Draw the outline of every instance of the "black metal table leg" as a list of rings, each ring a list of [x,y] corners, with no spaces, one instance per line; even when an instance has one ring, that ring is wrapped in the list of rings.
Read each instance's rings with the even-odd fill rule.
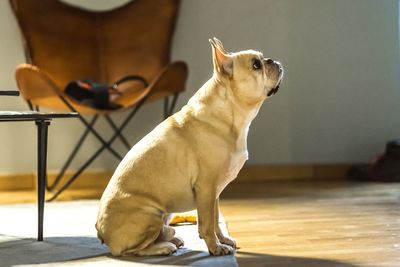
[[[52,119],[59,118],[69,118],[76,117],[80,114],[74,113],[58,113],[52,112],[52,113],[29,111],[22,112],[16,111],[0,111],[0,122],[12,122],[35,121],[37,128],[37,141],[38,145],[37,160],[37,185],[38,207],[38,241],[43,241],[44,208],[45,198],[45,191],[47,175],[47,147],[48,127]]]
[[[38,133],[38,156],[37,163],[38,161],[37,179],[38,185],[37,189],[38,199],[38,241],[43,241],[43,226],[44,214],[45,192],[45,188],[47,172],[47,147],[48,127],[50,124],[50,120],[36,120],[36,122]]]

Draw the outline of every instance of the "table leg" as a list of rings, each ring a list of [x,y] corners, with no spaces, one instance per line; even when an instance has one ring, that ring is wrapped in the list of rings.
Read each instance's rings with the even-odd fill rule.
[[[50,124],[50,120],[38,120],[36,122],[38,133],[38,156],[37,163],[38,161],[37,177],[37,181],[38,185],[37,189],[38,203],[38,241],[43,241],[43,224],[44,214],[45,192],[45,185],[47,173],[47,147],[48,127]]]

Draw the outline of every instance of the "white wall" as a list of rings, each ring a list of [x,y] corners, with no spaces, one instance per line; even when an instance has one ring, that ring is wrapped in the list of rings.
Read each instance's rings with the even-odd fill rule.
[[[183,59],[188,63],[190,73],[186,92],[181,96],[178,106],[182,106],[187,100],[211,75],[211,62],[208,38],[214,36],[221,39],[228,50],[236,51],[251,48],[260,50],[267,56],[283,61],[286,71],[286,76],[279,93],[264,105],[259,115],[252,125],[249,139],[250,163],[325,163],[366,161],[374,154],[381,151],[386,140],[400,136],[400,122],[399,9],[397,0],[252,0],[248,1],[234,0],[183,0],[172,52],[173,59]],[[0,123],[0,172],[24,172],[35,169],[35,129],[31,123]],[[0,1],[0,31],[1,35],[0,58],[0,88],[15,88],[13,73],[15,66],[24,60],[18,30],[7,1]],[[50,128],[49,153],[49,169],[56,169],[73,145],[82,128],[79,122],[72,120],[56,120]],[[162,105],[158,103],[145,107],[129,126],[128,133],[132,140],[137,140],[153,127],[161,119]],[[91,8],[106,9],[127,1],[67,0]],[[94,163],[92,169],[113,169],[118,162],[106,153]],[[19,99],[2,97],[0,101],[1,109],[25,109],[26,105]],[[87,157],[99,146],[94,138],[83,149]],[[105,124],[100,124],[104,131],[111,134]],[[80,156],[79,161],[83,161],[86,157]]]

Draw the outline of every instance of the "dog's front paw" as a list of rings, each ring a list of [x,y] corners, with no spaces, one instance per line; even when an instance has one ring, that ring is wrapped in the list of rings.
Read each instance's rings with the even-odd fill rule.
[[[231,237],[222,235],[218,235],[218,238],[221,243],[224,244],[228,245],[234,248],[237,248],[237,245],[235,240]]]
[[[223,244],[218,244],[212,248],[209,248],[209,252],[214,256],[220,256],[234,254],[235,250],[232,246],[227,245]]]
[[[184,246],[184,242],[182,238],[176,236],[169,241],[170,242],[172,243],[175,244],[176,247],[179,248],[183,246]]]

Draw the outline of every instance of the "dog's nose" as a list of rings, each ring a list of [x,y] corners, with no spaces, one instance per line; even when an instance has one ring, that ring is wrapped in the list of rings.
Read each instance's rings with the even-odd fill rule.
[[[271,64],[275,62],[271,59],[269,57],[266,61],[267,64]]]

